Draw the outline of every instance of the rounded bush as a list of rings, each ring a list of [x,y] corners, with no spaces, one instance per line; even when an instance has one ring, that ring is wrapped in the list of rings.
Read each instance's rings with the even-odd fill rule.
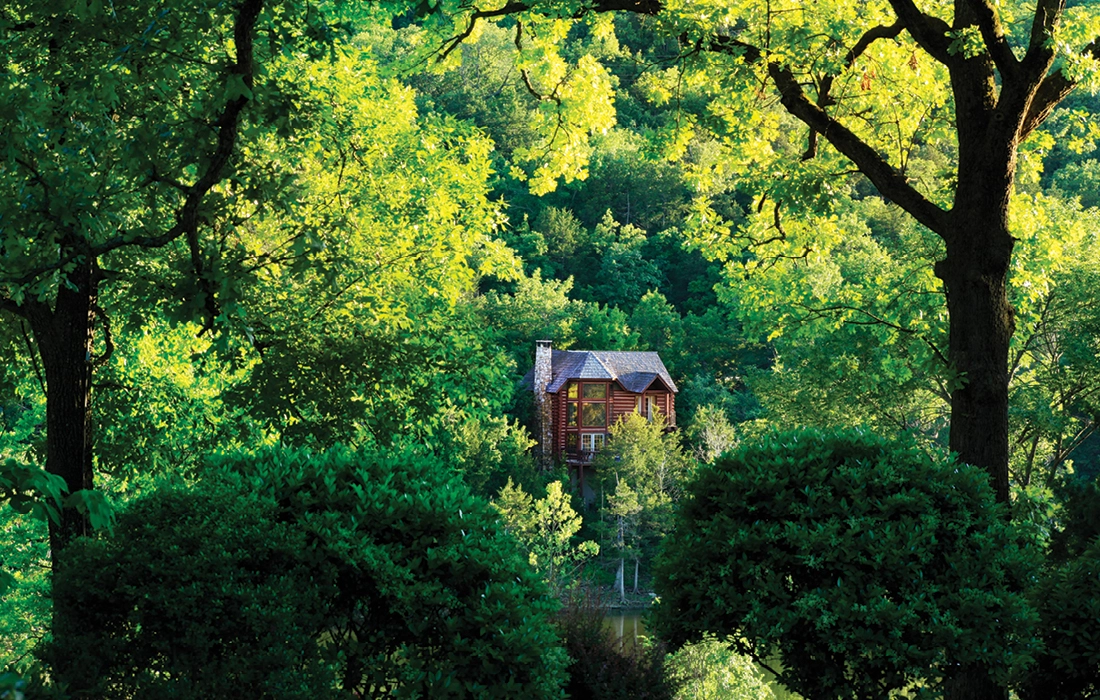
[[[657,573],[658,633],[676,645],[712,634],[740,639],[740,651],[782,665],[779,681],[808,698],[882,698],[893,688],[933,687],[962,668],[978,665],[995,667],[1003,684],[1031,660],[1033,615],[1014,576],[1028,576],[1036,564],[1030,549],[1019,544],[981,470],[932,456],[914,445],[894,443],[860,432],[827,433],[804,431],[771,434],[702,468],[688,487],[675,530],[665,543]]]
[[[75,544],[58,576],[57,601],[70,608],[70,628],[59,628],[52,658],[65,666],[77,689],[117,698],[362,697],[560,697],[566,659],[548,617],[556,608],[485,500],[476,497],[437,459],[413,453],[333,450],[323,454],[276,450],[218,459],[213,476],[193,488],[156,493],[133,504],[123,513],[113,536]]]
[[[1043,646],[1036,663],[1019,690],[1020,696],[1028,700],[1071,700],[1096,697],[1100,692],[1100,538],[1079,555],[1046,573],[1033,595],[1040,617],[1040,627]]]
[[[195,488],[167,487],[131,503],[119,517],[112,536],[80,539],[69,545],[54,577],[55,637],[46,654],[75,698],[92,697],[157,699],[195,697],[217,698],[323,696],[334,678],[322,660],[315,636],[324,624],[325,610],[300,555],[306,546],[305,534],[285,522],[272,522],[272,503],[221,484],[204,484]]]

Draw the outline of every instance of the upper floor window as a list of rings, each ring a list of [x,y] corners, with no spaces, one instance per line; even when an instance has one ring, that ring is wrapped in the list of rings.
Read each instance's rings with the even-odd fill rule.
[[[574,429],[578,428],[602,428],[608,425],[608,388],[606,383],[572,382],[566,386],[566,427]]]
[[[606,399],[607,393],[607,385],[602,383],[597,384],[585,383],[583,386],[582,394],[584,399]]]

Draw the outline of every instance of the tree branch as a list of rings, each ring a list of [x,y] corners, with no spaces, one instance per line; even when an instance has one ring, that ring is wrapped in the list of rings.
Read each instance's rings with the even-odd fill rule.
[[[943,353],[932,341],[916,330],[908,328],[882,318],[862,308],[842,304],[816,308],[801,303],[795,305],[810,313],[816,318],[825,318],[828,313],[840,311],[848,311],[862,314],[867,317],[868,321],[845,320],[844,323],[851,325],[881,325],[905,334],[915,336],[924,342],[935,356],[946,367],[950,367],[951,363]]]
[[[770,61],[766,67],[780,94],[780,100],[789,113],[823,136],[841,153],[854,163],[859,169],[876,187],[882,195],[900,206],[926,227],[942,236],[945,230],[946,212],[921,194],[873,148],[865,143],[853,132],[831,117],[820,107],[809,100],[793,73],[786,67]],[[719,37],[708,44],[709,50],[740,57],[749,64],[762,61],[762,51],[757,47],[729,37]]]
[[[1050,50],[1047,45],[1057,23],[1065,9],[1065,0],[1038,0],[1032,23],[1028,49],[1023,63],[1028,64],[1041,61],[1040,57],[1044,54],[1049,54]]]
[[[1024,139],[1047,119],[1057,106],[1076,86],[1076,82],[1068,79],[1060,70],[1044,77],[1035,92],[1026,115],[1023,120],[1020,130],[1020,142]],[[1100,61],[1100,37],[1084,48],[1083,54],[1090,55],[1094,60]]]
[[[904,29],[904,24],[900,20],[889,26],[877,26],[867,30],[845,56],[844,69],[850,69],[862,54],[876,41],[882,39],[895,39]],[[828,106],[835,104],[835,100],[830,94],[836,75],[830,74],[825,76],[820,80],[816,104],[823,109]],[[817,132],[811,128],[809,136],[807,149],[803,155],[802,160],[809,160],[815,157],[817,152]]]
[[[925,14],[919,10],[913,0],[889,0],[890,4],[898,18],[919,46],[936,60],[945,65],[950,65],[957,62],[957,58],[948,52],[951,42],[947,34],[950,30],[950,26],[939,18]]]
[[[845,68],[851,68],[861,55],[876,41],[882,39],[895,39],[906,28],[903,22],[900,20],[889,26],[877,26],[867,30],[847,54],[845,58]]]
[[[161,235],[136,238],[119,235],[91,249],[91,255],[97,257],[125,246],[152,248],[163,247],[183,235],[187,239],[193,270],[206,296],[205,307],[211,319],[218,314],[213,287],[205,277],[205,269],[198,237],[200,207],[206,195],[223,178],[236,146],[240,117],[251,96],[240,95],[228,101],[214,124],[217,128],[217,139],[205,170],[194,184],[185,188],[186,196],[176,215],[176,223]],[[234,43],[237,53],[235,62],[229,66],[229,76],[238,76],[249,92],[253,88],[255,71],[253,49],[254,31],[264,0],[243,0],[234,24]],[[178,184],[170,182],[163,178],[156,178],[179,188]]]
[[[533,6],[523,1],[509,0],[504,6],[489,10],[475,9],[470,15],[465,28],[461,33],[446,40],[438,52],[437,62],[445,59],[472,34],[479,20],[513,15],[532,10]],[[614,12],[619,11],[651,16],[656,15],[662,8],[662,0],[598,0],[591,4],[583,6],[571,16],[576,20],[591,11],[600,12]]]
[[[43,374],[39,365],[39,357],[28,333],[25,320],[21,319],[20,326],[21,333],[38,382],[43,395],[46,396],[46,385]]]
[[[6,311],[21,318],[26,318],[26,313],[22,306],[10,299],[5,297],[0,297],[0,311]]]
[[[530,9],[530,5],[523,2],[508,2],[503,7],[492,10],[476,10],[470,15],[465,30],[459,34],[450,38],[445,42],[437,58],[438,63],[443,61],[471,35],[480,19],[500,17],[519,13]]]
[[[945,229],[946,212],[923,196],[874,149],[808,99],[792,72],[787,68],[776,63],[768,63],[768,70],[780,93],[780,99],[787,111],[821,134],[841,153],[851,160],[876,187],[881,194],[899,205],[930,230],[942,235]]]
[[[996,10],[989,0],[970,0],[983,41],[995,65],[1002,76],[1002,81],[1014,81],[1018,78],[1020,71],[1020,63],[1016,58],[1006,38],[1004,30]]]

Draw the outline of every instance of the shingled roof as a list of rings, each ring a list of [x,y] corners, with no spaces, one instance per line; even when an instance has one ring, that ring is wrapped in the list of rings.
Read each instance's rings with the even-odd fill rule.
[[[643,393],[658,377],[672,392],[679,392],[657,352],[639,351],[589,351],[585,350],[569,351],[553,349],[551,357],[551,380],[547,388],[548,393],[557,393],[568,381],[591,379],[616,381],[626,390],[635,393]],[[533,369],[522,380],[529,387],[533,381]]]

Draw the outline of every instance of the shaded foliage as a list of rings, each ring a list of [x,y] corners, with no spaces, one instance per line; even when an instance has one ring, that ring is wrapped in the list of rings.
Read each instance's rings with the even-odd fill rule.
[[[666,541],[657,574],[659,632],[673,644],[699,639],[706,633],[734,636],[740,649],[760,660],[778,657],[783,667],[777,679],[806,697],[875,698],[908,686],[934,688],[957,669],[985,663],[998,670],[1002,687],[1026,666],[1037,646],[1033,637],[1034,613],[1019,591],[1035,566],[1035,556],[1003,518],[982,471],[868,434],[803,432],[769,434],[702,467],[689,485],[676,528]]]
[[[510,539],[500,535],[496,516],[436,459],[407,452],[353,452],[337,449],[318,455],[274,449],[217,460],[221,478],[212,473],[199,486],[167,488],[131,504],[113,536],[79,540],[67,553],[55,585],[55,604],[89,613],[64,616],[47,657],[65,658],[76,697],[106,693],[112,697],[280,697],[307,694],[329,697],[391,694],[396,696],[558,697],[564,659],[547,618],[553,607]]]

